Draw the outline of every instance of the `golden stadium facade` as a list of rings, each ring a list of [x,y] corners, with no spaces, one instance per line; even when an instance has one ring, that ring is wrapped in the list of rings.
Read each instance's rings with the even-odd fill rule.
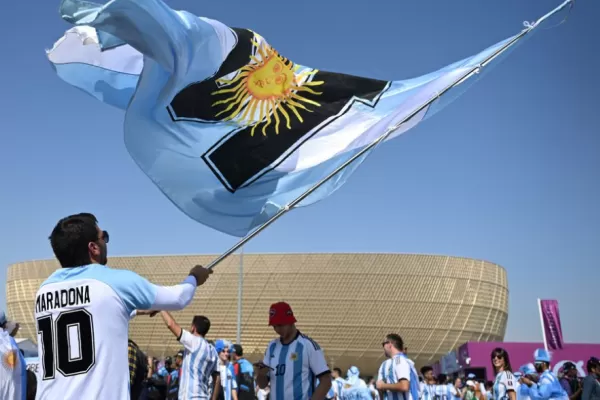
[[[363,374],[374,374],[383,360],[382,341],[387,333],[397,332],[403,337],[410,357],[419,366],[434,362],[451,350],[467,341],[502,341],[505,333],[508,307],[508,292],[506,272],[502,267],[485,261],[456,257],[432,255],[342,253],[338,254],[246,254],[243,259],[244,273],[242,316],[242,342],[246,357],[253,361],[262,356],[268,343],[276,335],[267,324],[270,303],[284,300],[290,303],[298,320],[299,329],[317,341],[324,350],[328,363],[346,370],[351,365],[358,366]],[[194,300],[184,311],[172,313],[183,327],[189,326],[193,315],[202,314],[210,318],[212,325],[208,339],[222,338],[235,341],[236,333],[239,256],[231,256],[216,267],[214,273],[205,285],[198,288]],[[7,295],[8,315],[21,323],[20,336],[38,341],[33,316],[35,294],[40,285],[59,265],[54,259],[13,264],[8,268]],[[216,255],[113,257],[108,262],[113,267],[133,270],[158,284],[167,285],[179,283],[195,264],[207,265]],[[131,322],[130,335],[148,354],[158,356],[174,354],[180,347],[160,318],[138,317]]]

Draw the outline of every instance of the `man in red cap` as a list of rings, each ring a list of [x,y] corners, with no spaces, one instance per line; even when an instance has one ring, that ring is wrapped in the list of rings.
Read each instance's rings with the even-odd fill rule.
[[[297,321],[289,304],[282,302],[271,305],[268,323],[280,337],[273,340],[267,347],[263,361],[255,364],[258,369],[257,384],[262,390],[270,383],[270,390],[271,400],[324,400],[331,387],[331,374],[326,362],[322,349],[315,341],[300,332],[295,325]],[[314,386],[317,378],[319,383],[315,389]]]

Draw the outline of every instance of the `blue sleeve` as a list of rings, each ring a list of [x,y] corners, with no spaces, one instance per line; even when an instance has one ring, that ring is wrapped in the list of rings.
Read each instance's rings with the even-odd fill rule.
[[[75,25],[87,25],[106,33],[105,37],[114,38],[107,45],[114,45],[115,38],[120,39],[159,64],[166,70],[173,73],[178,70],[187,68],[194,58],[203,59],[206,64],[210,64],[215,57],[215,49],[220,54],[219,42],[214,29],[210,24],[187,12],[173,10],[160,0],[113,0],[102,6],[83,0],[63,0],[60,7],[62,18]],[[212,73],[216,72],[222,60],[220,60],[210,69]],[[204,56],[197,52],[206,52]]]
[[[529,388],[529,392],[530,396],[533,400],[547,400],[551,398],[552,392],[552,385],[548,384],[544,384],[543,377],[541,381],[538,385],[533,385]]]
[[[157,294],[157,286],[151,283],[146,279],[132,271],[126,270],[115,270],[111,269],[103,272],[97,279],[106,283],[114,290],[124,303],[126,308],[126,312],[130,315],[132,311],[137,309],[144,310],[150,309],[154,302]]]

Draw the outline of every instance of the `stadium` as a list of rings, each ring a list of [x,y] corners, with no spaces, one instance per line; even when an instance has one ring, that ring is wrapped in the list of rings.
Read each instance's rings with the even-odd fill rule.
[[[459,257],[403,254],[337,253],[333,254],[245,254],[243,258],[244,272],[242,315],[242,343],[246,357],[253,362],[262,356],[269,341],[276,335],[267,324],[269,305],[282,299],[290,303],[298,320],[298,328],[320,344],[331,367],[336,366],[344,370],[353,365],[359,366],[362,374],[375,374],[383,359],[381,344],[387,333],[397,332],[403,337],[409,356],[419,366],[435,362],[448,352],[467,341],[503,341],[508,313],[508,292],[506,272],[501,266],[485,261]],[[212,326],[207,339],[224,338],[235,342],[236,334],[238,281],[240,260],[238,256],[231,256],[218,265],[208,282],[197,290],[194,300],[184,311],[172,313],[181,326],[188,328],[193,315],[202,314],[210,318]],[[38,342],[33,315],[35,294],[40,285],[59,265],[54,259],[17,263],[9,267],[6,291],[8,314],[22,324],[19,336]],[[110,257],[110,267],[134,270],[157,284],[168,285],[179,283],[195,264],[207,265],[216,255]],[[138,317],[131,322],[130,335],[146,353],[159,357],[174,354],[180,347],[160,318]]]

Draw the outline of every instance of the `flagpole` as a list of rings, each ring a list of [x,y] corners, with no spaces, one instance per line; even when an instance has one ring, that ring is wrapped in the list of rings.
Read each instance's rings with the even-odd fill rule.
[[[237,311],[237,326],[236,343],[241,345],[241,334],[242,312],[242,306],[243,284],[244,279],[243,270],[243,256],[244,250],[241,246],[240,253],[239,271],[238,282],[238,288]]]
[[[534,29],[541,20],[550,16],[564,8],[569,4],[573,4],[573,0],[566,0],[562,4],[533,24],[526,24],[526,28],[512,40],[492,54],[480,64],[472,68],[430,99],[425,103],[418,107],[400,122],[388,129],[378,138],[341,165],[328,175],[295,199],[282,208],[268,220],[244,237],[228,250],[210,263],[206,268],[211,269],[249,241],[298,204],[348,166],[384,141],[388,136],[447,92],[475,74],[478,74],[482,68],[488,64]]]
[[[548,348],[548,347],[546,335],[544,324],[542,307],[541,303],[541,299],[538,298],[538,310],[539,310],[541,326],[543,338],[544,347],[547,352]]]

